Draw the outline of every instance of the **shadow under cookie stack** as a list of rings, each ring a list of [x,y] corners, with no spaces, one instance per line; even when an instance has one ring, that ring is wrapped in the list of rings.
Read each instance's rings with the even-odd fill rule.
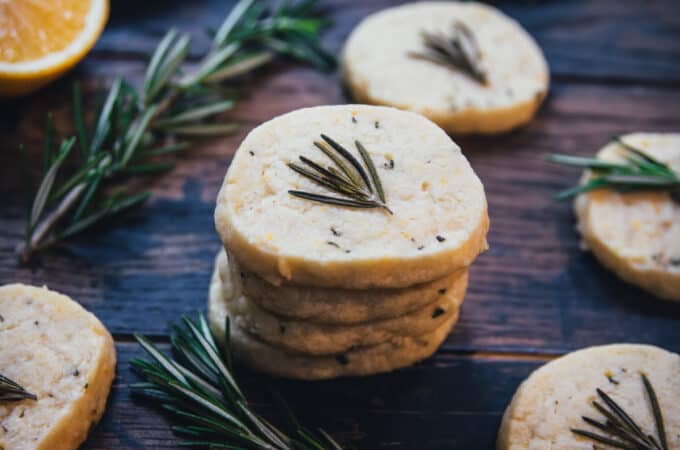
[[[486,247],[488,220],[483,187],[457,146],[442,130],[422,116],[385,107],[346,105],[303,109],[281,116],[254,129],[237,150],[218,198],[215,221],[225,248],[218,254],[210,290],[209,323],[217,336],[224,336],[228,321],[231,346],[237,358],[252,368],[279,376],[304,379],[318,379],[386,372],[413,364],[433,354],[457,322],[467,286],[469,265]],[[330,204],[306,193],[333,194],[299,172],[294,161],[302,161],[308,168],[321,167],[320,175],[340,174],[343,164],[340,160],[338,172],[332,169],[337,157],[347,158],[346,179],[362,177],[365,189],[382,193],[371,208],[364,203]]]

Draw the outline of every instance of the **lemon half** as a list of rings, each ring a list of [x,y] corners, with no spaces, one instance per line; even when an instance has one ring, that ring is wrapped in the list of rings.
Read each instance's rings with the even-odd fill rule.
[[[17,96],[32,92],[59,76],[74,66],[92,48],[104,27],[109,13],[109,0],[0,0],[0,96]]]

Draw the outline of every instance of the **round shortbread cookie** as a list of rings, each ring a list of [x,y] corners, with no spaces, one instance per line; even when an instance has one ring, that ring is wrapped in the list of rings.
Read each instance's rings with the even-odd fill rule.
[[[84,442],[90,429],[97,423],[103,414],[115,371],[116,358],[113,340],[109,333],[97,318],[68,297],[47,289],[15,284],[0,286],[0,372],[37,396],[37,401],[0,402],[0,448],[10,450],[75,450]]]
[[[504,132],[529,122],[548,92],[549,72],[544,56],[532,37],[515,21],[491,6],[472,2],[419,2],[387,9],[365,18],[350,35],[343,51],[342,64],[345,81],[355,100],[364,103],[393,106],[422,114],[452,133],[495,133]],[[480,63],[486,75],[486,83],[481,83],[456,68],[412,56],[426,51],[421,33],[440,33],[454,37],[453,28],[456,23],[461,23],[471,31],[481,54]]]
[[[289,352],[284,349],[264,342],[233,324],[230,327],[230,345],[236,357],[254,369],[282,377],[311,380],[332,378],[344,376],[360,376],[387,372],[411,365],[432,355],[444,340],[458,319],[457,313],[433,332],[417,337],[404,337],[394,342],[388,342],[373,346],[354,349],[342,354],[327,356],[312,356]],[[225,325],[228,312],[219,283],[211,283],[208,308],[208,319],[211,329],[220,343],[224,343]]]
[[[668,192],[653,191],[622,193],[609,189],[600,189],[577,197],[574,204],[580,232],[586,245],[601,263],[626,281],[639,286],[664,299],[680,301],[680,203],[673,200]],[[622,137],[624,142],[667,164],[674,170],[680,173],[680,134],[633,133]],[[619,144],[611,142],[598,153],[597,158],[610,161],[621,161],[625,153]],[[586,172],[584,180],[590,176]]]
[[[497,441],[497,450],[588,450],[613,448],[576,435],[571,429],[581,429],[602,435],[606,434],[584,422],[582,415],[605,423],[604,416],[592,406],[593,399],[600,401],[595,389],[601,389],[628,412],[645,433],[657,436],[652,413],[640,374],[644,373],[650,381],[658,399],[666,429],[669,449],[680,449],[680,404],[677,400],[680,396],[680,356],[649,345],[616,344],[582,349],[548,363],[532,373],[518,389],[504,415]]]
[[[463,298],[467,286],[468,269],[460,269],[453,274],[431,282],[400,289],[379,289],[357,290],[305,287],[283,283],[279,286],[272,285],[255,274],[239,266],[235,258],[227,259],[227,252],[221,251],[218,257],[217,266],[223,281],[236,276],[240,277],[240,285],[245,295],[252,301],[268,311],[285,318],[335,325],[350,325],[394,318],[414,312],[439,300],[442,295],[452,292],[456,298]]]
[[[225,245],[242,266],[274,284],[285,280],[297,285],[359,289],[379,287],[398,288],[438,279],[470,264],[487,246],[488,214],[483,186],[456,144],[438,127],[420,115],[389,108],[360,105],[344,105],[307,108],[283,115],[257,127],[247,136],[235,154],[218,197],[215,215],[216,227]],[[287,165],[303,155],[324,165],[330,165],[332,161],[313,145],[323,132],[360,158],[354,144],[356,139],[365,146],[377,168],[392,215],[382,209],[359,209],[324,204],[292,196],[288,191],[292,189],[328,195],[327,191],[291,170]]]
[[[243,293],[239,275],[228,276],[223,281],[219,274],[219,266],[227,263],[226,259],[218,256],[212,282],[218,285],[226,305],[227,312],[233,323],[243,330],[270,344],[293,352],[314,355],[331,355],[343,353],[354,348],[371,346],[387,342],[398,342],[405,336],[418,336],[433,332],[457,313],[463,301],[466,285],[459,289],[452,289],[442,295],[432,304],[412,313],[389,319],[353,325],[330,325],[289,319],[272,314],[259,306]]]

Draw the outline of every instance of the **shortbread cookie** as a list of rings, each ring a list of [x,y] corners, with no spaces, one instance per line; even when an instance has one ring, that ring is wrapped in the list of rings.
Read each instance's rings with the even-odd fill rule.
[[[551,362],[536,370],[518,389],[504,415],[497,442],[497,450],[586,450],[615,448],[585,438],[572,432],[571,429],[580,429],[601,435],[605,433],[583,421],[584,416],[606,423],[605,417],[592,406],[593,399],[603,404],[595,390],[599,388],[624,409],[646,434],[657,436],[655,424],[641,377],[641,372],[647,376],[656,394],[667,432],[668,449],[680,449],[680,401],[680,356],[652,346],[644,345],[618,344],[588,348],[574,352]]]
[[[309,107],[284,115],[258,126],[248,135],[235,154],[218,197],[215,215],[216,227],[225,245],[242,266],[274,284],[280,284],[283,279],[298,285],[353,289],[406,287],[440,278],[468,265],[485,249],[488,224],[487,206],[483,186],[456,144],[438,127],[420,115],[389,108],[360,105]],[[354,141],[361,141],[377,168],[391,214],[382,208],[362,209],[324,204],[292,196],[289,189],[335,196],[287,167],[302,155],[325,166],[331,165],[331,160],[313,145],[324,133],[359,158]]]
[[[318,288],[297,286],[284,283],[279,286],[274,286],[253,273],[241,268],[233,256],[228,262],[226,253],[221,250],[217,263],[222,281],[238,275],[243,293],[253,302],[266,310],[284,318],[336,325],[350,325],[399,317],[416,311],[433,304],[446,294],[451,293],[457,298],[463,298],[467,286],[468,274],[467,268],[458,270],[453,274],[440,279],[410,287],[398,289],[382,289],[354,290],[334,288]]]
[[[311,356],[287,351],[282,348],[266,343],[232,323],[230,327],[230,339],[231,347],[236,357],[252,368],[275,375],[291,378],[312,380],[338,377],[367,375],[386,372],[411,365],[432,355],[444,340],[458,319],[457,313],[432,332],[418,337],[403,337],[396,341],[373,346],[353,349],[345,353],[329,356]],[[209,324],[218,341],[223,343],[225,331],[225,321],[229,314],[218,283],[211,283],[208,311]]]
[[[575,201],[575,211],[578,221],[578,227],[585,243],[601,263],[626,281],[639,286],[662,298],[680,301],[680,203],[672,198],[668,192],[654,191],[622,193],[608,189],[601,189],[577,197]],[[653,157],[667,164],[680,174],[680,134],[635,133],[621,137],[624,142],[638,148]],[[619,144],[611,143],[598,152],[598,158],[613,161],[621,161],[625,153]],[[590,175],[585,174],[584,180]]]
[[[15,284],[0,287],[0,372],[37,396],[37,401],[0,402],[0,448],[8,450],[75,450],[85,441],[88,432],[103,414],[115,371],[116,356],[113,340],[108,332],[97,318],[68,297],[47,289]]]
[[[260,307],[247,296],[243,294],[239,276],[228,276],[223,282],[216,267],[212,280],[222,292],[228,314],[235,325],[266,342],[289,351],[317,355],[329,355],[342,353],[354,348],[375,345],[385,342],[400,341],[403,336],[418,336],[432,332],[451,317],[456,314],[464,298],[465,286],[460,289],[451,289],[440,296],[438,300],[412,313],[389,319],[352,325],[330,325],[289,319],[275,315]],[[226,258],[218,258],[217,265],[226,264]]]
[[[393,106],[423,114],[450,133],[495,133],[507,131],[530,121],[547,94],[549,82],[549,71],[543,54],[531,36],[516,22],[491,6],[473,2],[451,2],[414,3],[383,10],[364,19],[350,35],[343,51],[342,64],[345,81],[354,98],[363,103]],[[486,77],[486,83],[482,83],[459,69],[414,56],[426,52],[422,33],[439,33],[448,38],[453,37],[457,23],[467,28],[479,48],[479,64]]]

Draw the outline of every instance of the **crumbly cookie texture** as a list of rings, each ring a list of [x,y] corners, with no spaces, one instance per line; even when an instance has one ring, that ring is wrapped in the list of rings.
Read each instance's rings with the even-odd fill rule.
[[[641,287],[664,299],[680,301],[680,204],[672,199],[669,193],[661,191],[622,193],[608,189],[602,189],[576,197],[574,207],[578,222],[578,228],[586,245],[601,263],[625,280]],[[680,172],[680,134],[634,133],[622,137],[623,141],[638,148]],[[611,143],[598,152],[598,158],[620,162],[625,154],[619,144]],[[590,176],[586,172],[584,180]]]
[[[255,274],[241,267],[233,256],[227,262],[227,255],[223,249],[218,256],[217,266],[223,281],[238,276],[243,293],[254,303],[266,310],[283,318],[295,320],[305,320],[319,324],[338,325],[350,325],[396,318],[419,310],[440,300],[443,295],[451,294],[460,299],[464,296],[468,278],[468,268],[461,269],[450,275],[430,282],[399,289],[377,289],[357,290],[333,288],[318,288],[298,286],[283,283],[279,286],[272,285]],[[231,285],[227,283],[222,283],[228,290],[224,296],[230,295]]]
[[[388,319],[352,325],[331,325],[284,318],[271,313],[260,307],[243,293],[240,277],[231,275],[224,279],[219,276],[219,265],[228,264],[227,259],[218,257],[215,271],[212,282],[220,284],[227,311],[232,323],[263,341],[291,352],[297,352],[312,355],[332,355],[344,353],[353,348],[370,346],[388,342],[400,342],[404,336],[418,336],[433,332],[457,313],[463,300],[466,286],[454,287],[443,293],[434,303],[411,313]]]
[[[625,409],[646,433],[656,436],[654,421],[641,379],[641,372],[648,377],[657,395],[665,424],[669,449],[680,449],[680,404],[677,400],[680,396],[680,356],[653,346],[628,344],[616,344],[589,348],[574,352],[553,361],[536,370],[518,389],[504,415],[497,442],[497,450],[594,450],[593,442],[570,432],[574,428],[598,431],[582,421],[582,415],[599,420],[603,416],[592,407],[592,401],[597,398],[596,389],[600,388]],[[597,443],[597,448],[606,449],[611,448]]]
[[[97,423],[103,414],[115,371],[116,355],[112,337],[97,318],[68,297],[47,289],[17,284],[0,286],[0,371],[38,397],[37,401],[28,400],[0,403],[0,448],[8,450],[75,450],[84,442],[90,429]]]
[[[419,2],[387,9],[365,18],[350,35],[343,51],[342,64],[344,80],[357,102],[393,106],[423,114],[451,133],[497,133],[506,131],[529,122],[547,94],[549,82],[549,71],[542,52],[530,35],[516,22],[491,6],[473,2]],[[457,69],[410,56],[411,52],[423,52],[422,32],[450,34],[454,22],[461,22],[473,32],[481,52],[481,64],[488,76],[488,84],[481,84]]]
[[[230,328],[230,343],[235,356],[243,362],[254,369],[282,377],[311,380],[332,378],[346,376],[359,376],[387,372],[411,365],[432,355],[444,340],[458,319],[457,312],[434,331],[420,336],[402,338],[372,346],[356,348],[341,354],[322,356],[313,356],[288,351],[280,347],[268,344],[234,324]],[[218,341],[222,342],[225,331],[225,321],[229,314],[220,283],[211,283],[208,307],[208,319],[210,326]]]
[[[248,135],[235,154],[219,194],[215,214],[216,227],[225,245],[245,268],[274,284],[285,281],[299,285],[353,289],[406,287],[444,277],[472,263],[476,256],[487,247],[488,213],[483,186],[456,144],[437,126],[420,115],[389,108],[360,105],[342,105],[301,109],[276,118],[259,126]],[[324,190],[291,170],[286,164],[302,155],[328,166],[331,161],[312,144],[326,134],[357,155],[354,140],[360,140],[375,161],[392,215],[381,209],[355,209],[317,203],[291,196],[287,191],[294,189],[328,194]]]

